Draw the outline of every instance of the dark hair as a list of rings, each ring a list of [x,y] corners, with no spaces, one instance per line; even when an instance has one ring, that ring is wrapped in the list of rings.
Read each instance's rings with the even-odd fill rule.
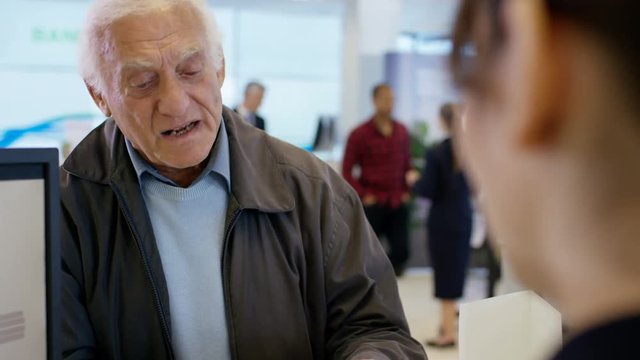
[[[455,116],[455,105],[451,103],[446,103],[441,106],[440,111],[440,116],[442,119],[447,129],[452,129],[453,123]]]
[[[375,99],[378,95],[381,90],[386,88],[387,89],[391,89],[390,85],[386,83],[379,83],[373,87],[372,94],[372,98]]]
[[[640,10],[640,1],[636,0],[540,0],[545,2],[548,10],[552,17],[565,19],[588,31],[600,39],[602,44],[613,54],[612,59],[618,62],[615,66],[623,76],[619,77],[628,83],[628,88],[636,93],[640,93],[640,52],[637,47],[640,42],[640,28],[638,21]],[[460,87],[465,87],[477,90],[485,85],[488,67],[506,39],[505,31],[500,19],[500,9],[505,1],[522,1],[520,0],[462,0],[453,35],[453,50],[450,60],[454,81]]]
[[[252,81],[248,83],[245,88],[245,96],[250,92],[253,87],[257,88],[264,92],[265,91],[265,87],[263,84],[256,81]]]

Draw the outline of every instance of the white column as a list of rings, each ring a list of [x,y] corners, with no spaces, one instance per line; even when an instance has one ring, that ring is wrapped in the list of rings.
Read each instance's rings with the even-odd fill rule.
[[[384,55],[395,48],[395,43],[401,27],[403,0],[345,0],[344,29],[343,70],[343,83],[342,110],[340,128],[345,137],[356,126],[372,112],[370,91],[375,84],[384,80]]]
[[[401,28],[401,19],[403,7],[403,0],[358,0],[358,18],[361,38],[360,45],[360,52],[364,55],[382,55],[395,47],[397,36]]]
[[[362,115],[360,113],[358,95],[359,91],[360,71],[359,61],[360,35],[360,31],[358,17],[358,0],[345,0],[343,56],[342,89],[342,111],[339,125],[340,131],[346,142],[346,137],[351,129],[357,124],[358,120]]]

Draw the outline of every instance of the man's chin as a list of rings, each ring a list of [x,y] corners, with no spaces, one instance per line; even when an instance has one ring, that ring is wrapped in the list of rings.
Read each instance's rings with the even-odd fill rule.
[[[156,165],[156,168],[160,171],[172,171],[176,172],[188,170],[193,170],[199,167],[204,168],[208,159],[208,154],[202,157],[198,157],[178,159],[172,159],[168,161],[163,161],[161,165]]]

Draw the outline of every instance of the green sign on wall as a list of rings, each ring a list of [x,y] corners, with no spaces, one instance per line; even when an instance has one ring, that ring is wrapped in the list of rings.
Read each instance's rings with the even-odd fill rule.
[[[73,44],[77,43],[80,31],[79,29],[62,29],[56,28],[36,27],[32,29],[31,38],[32,42],[36,43],[57,44]]]

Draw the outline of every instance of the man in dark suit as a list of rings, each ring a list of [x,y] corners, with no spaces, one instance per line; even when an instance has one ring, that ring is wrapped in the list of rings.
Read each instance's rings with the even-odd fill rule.
[[[240,114],[242,118],[256,127],[262,130],[265,130],[265,122],[264,118],[258,115],[257,111],[261,104],[265,93],[265,87],[261,83],[255,82],[249,82],[245,88],[244,99],[241,105],[233,109]]]

